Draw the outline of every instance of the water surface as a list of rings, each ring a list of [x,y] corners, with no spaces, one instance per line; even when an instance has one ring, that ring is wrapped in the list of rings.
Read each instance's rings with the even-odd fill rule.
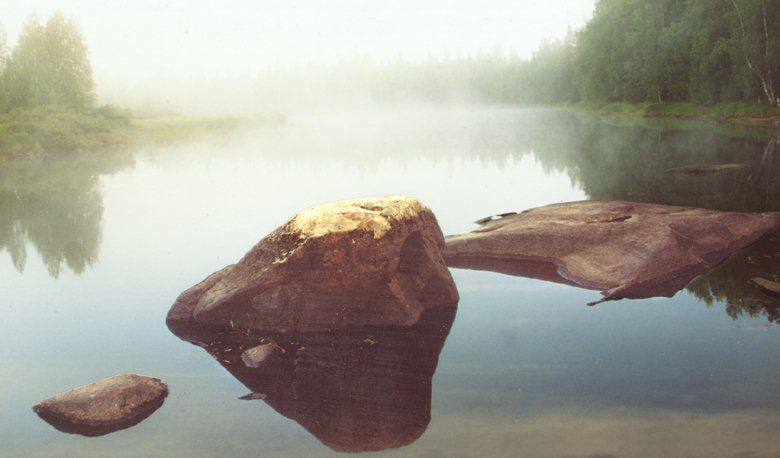
[[[174,336],[165,325],[165,315],[178,294],[210,273],[238,260],[255,243],[302,208],[331,200],[398,193],[415,196],[433,209],[445,234],[472,231],[476,218],[558,202],[586,199],[618,199],[736,211],[780,211],[780,162],[768,136],[753,132],[726,131],[720,126],[643,123],[620,124],[555,110],[489,109],[446,109],[292,118],[287,126],[250,131],[238,137],[164,147],[15,160],[3,164],[0,181],[0,286],[5,293],[0,333],[1,375],[0,452],[3,456],[327,456],[336,454],[300,423],[279,413],[263,400],[238,400],[249,390],[207,352]],[[402,448],[383,450],[379,455],[416,456],[776,456],[780,451],[780,362],[777,302],[751,287],[749,277],[780,275],[780,237],[776,236],[744,250],[670,299],[625,300],[586,307],[599,293],[540,281],[485,272],[452,270],[462,298],[430,385],[430,420],[418,439]],[[132,428],[95,439],[61,433],[36,417],[30,406],[55,393],[124,371],[158,376],[167,381],[172,393],[158,412]],[[702,163],[744,163],[750,167],[712,176],[695,177],[666,173],[669,168]]]

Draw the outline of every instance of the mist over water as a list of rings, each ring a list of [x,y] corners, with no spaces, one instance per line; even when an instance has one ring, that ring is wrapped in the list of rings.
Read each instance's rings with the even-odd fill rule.
[[[88,46],[100,101],[144,112],[168,110],[189,113],[250,113],[268,111],[290,112],[300,107],[338,108],[371,101],[377,94],[365,94],[379,87],[377,73],[389,75],[399,62],[418,63],[430,60],[451,60],[493,53],[499,47],[504,55],[516,54],[527,60],[544,40],[564,39],[570,29],[579,27],[591,16],[594,0],[556,0],[548,2],[480,2],[468,1],[392,2],[339,0],[325,3],[309,0],[295,2],[259,1],[218,2],[211,0],[152,2],[101,2],[88,0],[36,1],[5,5],[0,22],[7,32],[9,49],[13,47],[30,13],[44,19],[57,9],[77,23]],[[403,102],[406,97],[393,93],[392,102]],[[458,99],[468,99],[471,94],[458,94]],[[384,68],[370,69],[369,61]]]

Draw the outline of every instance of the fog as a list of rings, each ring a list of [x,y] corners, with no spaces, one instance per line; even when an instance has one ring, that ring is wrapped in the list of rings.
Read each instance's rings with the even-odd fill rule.
[[[9,48],[13,47],[29,14],[33,13],[43,20],[57,9],[78,23],[88,46],[99,101],[136,109],[196,112],[219,112],[288,111],[302,102],[312,106],[350,105],[376,99],[377,85],[360,84],[369,76],[375,78],[393,64],[469,58],[501,49],[501,55],[529,58],[543,41],[561,39],[591,18],[595,0],[503,1],[369,1],[343,0],[324,2],[314,0],[286,1],[145,0],[102,2],[94,0],[36,0],[27,2],[8,2],[0,8],[0,22],[7,31]],[[468,100],[468,93],[456,98]]]

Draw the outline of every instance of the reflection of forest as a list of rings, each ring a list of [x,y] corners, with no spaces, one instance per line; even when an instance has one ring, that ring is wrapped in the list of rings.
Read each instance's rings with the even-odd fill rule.
[[[558,116],[558,120],[552,120],[546,124],[557,128],[553,136],[549,129],[532,129],[534,139],[528,143],[535,156],[546,169],[566,172],[574,182],[579,183],[590,198],[602,200],[621,200],[696,207],[728,211],[744,211],[755,212],[780,210],[780,182],[774,178],[780,175],[780,161],[774,157],[780,152],[775,139],[738,135],[730,136],[715,130],[700,128],[694,124],[663,121],[646,121],[620,125],[585,116]],[[705,176],[692,176],[667,173],[667,169],[692,164],[722,164],[745,163],[749,168]]]
[[[97,260],[101,240],[102,196],[99,189],[99,177],[104,174],[113,173],[133,164],[132,155],[116,152],[90,152],[4,160],[0,169],[0,251],[7,250],[15,267],[20,271],[24,269],[27,259],[27,243],[35,247],[48,269],[50,275],[57,277],[64,265],[79,274]]]
[[[736,254],[707,274],[691,282],[687,287],[695,296],[709,305],[716,300],[726,302],[726,311],[734,320],[742,316],[757,316],[764,315],[772,322],[780,323],[780,298],[770,296],[762,292],[754,285],[749,280],[754,277],[766,277],[770,279],[776,279],[780,274],[780,236],[775,235],[755,244]]]

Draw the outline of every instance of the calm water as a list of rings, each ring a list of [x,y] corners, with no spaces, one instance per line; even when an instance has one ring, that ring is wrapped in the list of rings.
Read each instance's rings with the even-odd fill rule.
[[[744,211],[780,211],[780,158],[768,136],[708,126],[650,123],[619,125],[555,110],[465,110],[411,111],[291,119],[289,125],[195,144],[6,162],[0,170],[0,287],[4,293],[1,325],[0,456],[238,456],[324,456],[336,454],[303,422],[273,400],[238,400],[250,390],[201,348],[174,337],[165,324],[165,314],[180,292],[242,256],[258,240],[300,210],[317,203],[360,196],[402,194],[415,196],[434,210],[445,234],[472,231],[474,219],[493,214],[583,198],[618,199]],[[448,337],[423,344],[420,357],[435,364],[437,349],[443,345],[430,387],[430,423],[421,411],[422,435],[411,444],[378,455],[440,457],[475,456],[585,457],[600,456],[778,456],[780,452],[780,356],[779,301],[764,296],[747,283],[755,275],[780,275],[780,236],[744,250],[670,299],[624,300],[586,308],[598,292],[486,272],[452,271],[462,297]],[[30,406],[52,394],[124,371],[160,376],[172,392],[161,409],[135,427],[95,439],[61,433],[35,416]],[[707,178],[668,174],[666,169],[691,163],[748,163],[749,168]],[[378,383],[360,395],[385,400],[409,391],[390,383]],[[340,400],[338,383],[324,379],[319,385],[322,398]],[[338,405],[322,414],[347,420]]]

